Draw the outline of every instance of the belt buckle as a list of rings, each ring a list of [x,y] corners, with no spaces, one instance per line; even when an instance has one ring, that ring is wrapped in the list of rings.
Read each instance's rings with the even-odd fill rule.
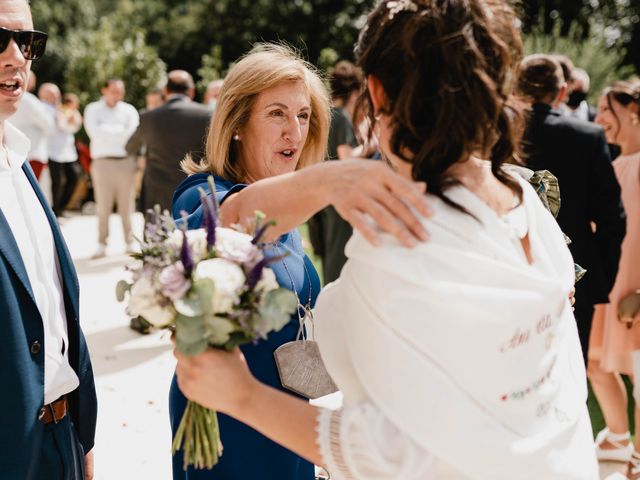
[[[54,403],[56,402],[52,402],[52,403],[48,405],[52,415],[53,421],[54,424],[58,424],[61,419],[62,418],[58,419],[56,413],[54,406]]]
[[[38,420],[45,423],[45,419],[48,409],[51,414],[52,422],[48,422],[51,423],[58,424],[66,415],[66,408],[62,408],[64,409],[63,414],[59,417],[57,416],[55,406],[58,402],[62,402],[63,407],[67,407],[64,402],[66,401],[65,397],[61,398],[44,406],[40,409],[38,416]]]

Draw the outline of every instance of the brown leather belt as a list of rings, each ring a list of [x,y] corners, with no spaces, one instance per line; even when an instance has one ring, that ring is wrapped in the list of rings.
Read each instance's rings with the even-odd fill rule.
[[[62,396],[57,400],[47,405],[45,405],[39,410],[38,420],[45,424],[55,423],[56,424],[66,416],[68,408],[68,405],[66,396]]]

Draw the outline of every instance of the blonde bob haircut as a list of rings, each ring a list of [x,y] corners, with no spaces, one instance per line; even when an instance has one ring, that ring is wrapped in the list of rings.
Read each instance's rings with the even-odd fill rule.
[[[182,170],[189,174],[208,172],[234,182],[246,181],[248,175],[238,160],[237,149],[233,137],[248,121],[259,93],[286,82],[302,81],[309,94],[311,110],[308,135],[297,166],[298,169],[325,160],[330,121],[330,102],[327,90],[321,78],[314,67],[299,56],[292,48],[281,44],[261,43],[256,45],[233,66],[225,79],[217,105],[212,118],[206,141],[205,158],[198,164],[188,156],[181,163]]]

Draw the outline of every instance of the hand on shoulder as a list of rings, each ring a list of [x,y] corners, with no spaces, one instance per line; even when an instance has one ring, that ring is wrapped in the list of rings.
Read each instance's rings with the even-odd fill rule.
[[[412,247],[419,241],[427,241],[429,237],[422,224],[421,217],[427,218],[432,215],[432,210],[427,201],[426,194],[426,184],[409,180],[394,171],[387,165],[381,162],[368,160],[342,160],[323,164],[327,169],[331,169],[331,203],[339,214],[375,246],[380,244],[379,236],[369,219],[383,231],[393,235],[405,246]]]

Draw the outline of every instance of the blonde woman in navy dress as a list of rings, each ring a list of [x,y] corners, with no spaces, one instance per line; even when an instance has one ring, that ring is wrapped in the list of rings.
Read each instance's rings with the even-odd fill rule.
[[[233,67],[226,78],[207,138],[206,159],[201,165],[186,159],[183,167],[190,175],[176,190],[172,207],[174,216],[179,219],[183,211],[188,213],[188,228],[199,228],[202,222],[202,209],[198,187],[208,190],[207,176],[214,175],[217,198],[226,213],[233,211],[237,222],[253,218],[257,209],[279,222],[269,231],[270,255],[288,254],[286,259],[271,265],[280,285],[295,292],[302,308],[313,308],[320,286],[317,273],[304,252],[297,226],[331,203],[345,218],[375,242],[374,230],[365,215],[406,244],[412,245],[426,238],[420,222],[409,209],[409,205],[426,215],[424,185],[404,179],[385,166],[356,161],[319,163],[325,156],[329,122],[329,100],[324,84],[314,69],[286,47],[264,44],[256,47]],[[314,480],[313,464],[229,416],[220,415],[221,439],[225,449],[220,461],[212,470],[183,470],[181,454],[173,458],[173,479],[213,479]],[[257,379],[279,391],[287,393],[280,382],[272,352],[282,344],[295,339],[299,326],[298,316],[293,316],[290,323],[266,340],[241,348],[248,366]],[[174,433],[187,402],[174,380],[170,394],[170,411]],[[268,183],[267,193],[255,196],[252,184],[259,181]],[[231,388],[223,380],[217,383],[220,389]]]

